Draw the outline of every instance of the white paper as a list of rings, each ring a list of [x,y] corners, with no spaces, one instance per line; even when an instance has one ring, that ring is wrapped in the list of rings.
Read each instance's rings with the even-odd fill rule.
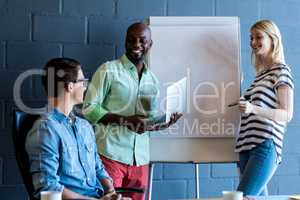
[[[149,66],[160,82],[159,108],[159,112],[166,113],[166,94],[168,86],[184,77],[187,77],[187,103],[186,110],[183,117],[171,128],[163,132],[163,136],[172,138],[176,137],[189,138],[219,138],[228,137],[232,138],[239,133],[240,113],[237,107],[227,109],[227,105],[239,99],[240,95],[240,38],[239,17],[187,17],[163,16],[161,17],[150,17],[150,24],[153,43],[149,57]]]
[[[167,95],[166,100],[167,98],[166,105],[166,122],[169,122],[171,115],[171,114],[175,112],[184,113],[187,103],[187,97],[186,99],[187,89],[187,79],[185,76],[184,78],[175,83],[171,85],[167,88]]]

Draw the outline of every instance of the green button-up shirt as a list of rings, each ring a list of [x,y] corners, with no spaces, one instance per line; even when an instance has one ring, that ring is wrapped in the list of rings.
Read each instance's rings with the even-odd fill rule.
[[[158,111],[158,106],[157,99],[159,92],[159,87],[158,80],[145,64],[141,79],[139,80],[137,69],[124,54],[120,59],[105,63],[99,67],[93,76],[92,80],[88,88],[84,102],[83,108],[83,112],[86,118],[91,122],[95,124],[107,113],[113,113],[125,116],[137,115],[144,115],[152,118],[156,116]],[[130,165],[134,165],[134,159],[136,165],[144,165],[149,163],[149,132],[138,134],[130,130],[125,126],[113,125],[115,124],[104,125],[100,123],[96,125],[96,135],[98,152],[108,158]]]

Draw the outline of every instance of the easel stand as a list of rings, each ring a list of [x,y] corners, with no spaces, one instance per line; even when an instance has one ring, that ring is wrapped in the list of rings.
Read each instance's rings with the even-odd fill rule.
[[[152,191],[153,179],[154,167],[155,165],[152,161],[149,165],[149,173],[148,188],[148,200],[151,200],[152,196]]]
[[[148,200],[151,200],[152,198],[152,190],[153,182],[153,178],[155,163],[153,162],[152,161],[149,165],[149,176],[148,187],[149,185],[148,190]],[[200,198],[200,194],[199,190],[200,186],[199,175],[199,165],[198,163],[194,163],[195,169],[195,198]]]

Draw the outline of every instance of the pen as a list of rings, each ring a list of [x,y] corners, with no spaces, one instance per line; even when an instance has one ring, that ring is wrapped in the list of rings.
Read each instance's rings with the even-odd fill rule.
[[[232,107],[238,105],[240,103],[236,102],[234,103],[232,103],[228,105],[228,107]]]
[[[239,97],[241,98],[237,101],[226,106],[231,107],[238,105],[240,101],[246,101],[245,97],[243,96],[241,97]]]

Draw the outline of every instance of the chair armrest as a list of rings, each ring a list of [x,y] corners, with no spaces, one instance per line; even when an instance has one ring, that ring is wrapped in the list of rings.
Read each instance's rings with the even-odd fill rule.
[[[116,193],[144,193],[145,191],[145,189],[143,188],[134,188],[120,187],[116,187],[115,189]]]

